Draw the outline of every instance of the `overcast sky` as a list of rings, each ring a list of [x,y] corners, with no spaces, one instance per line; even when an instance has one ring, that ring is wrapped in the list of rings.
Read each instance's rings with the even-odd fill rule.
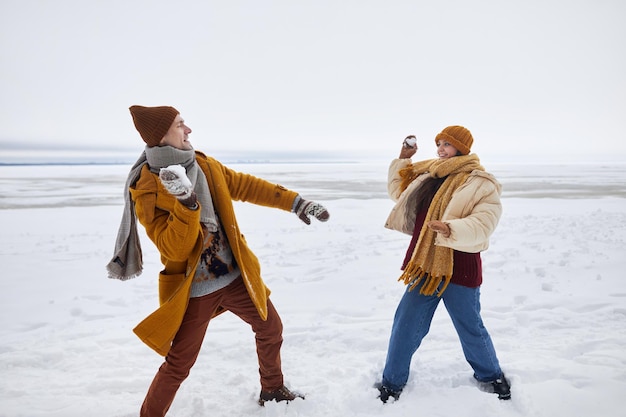
[[[494,158],[533,158],[539,160],[626,160],[626,4],[623,0],[428,1],[410,0],[281,0],[165,1],[159,0],[0,0],[0,147],[44,144],[142,149],[143,143],[134,128],[128,109],[130,104],[176,106],[193,131],[191,137],[194,147],[209,153],[223,149],[241,151],[261,149],[329,151],[364,150],[395,153],[406,134],[416,134],[424,157],[434,156],[434,136],[446,125],[461,124],[469,128],[475,137],[474,152]]]

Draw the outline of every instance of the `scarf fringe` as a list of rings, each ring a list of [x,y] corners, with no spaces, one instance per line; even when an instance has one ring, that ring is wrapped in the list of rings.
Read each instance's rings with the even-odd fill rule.
[[[417,270],[413,273],[406,270],[403,273],[398,279],[398,281],[403,281],[405,285],[409,286],[408,291],[413,291],[419,284],[423,282],[423,284],[420,289],[420,294],[428,296],[436,295],[440,298],[451,281],[451,276],[434,276],[429,274],[420,266],[413,268],[411,268]]]
[[[127,275],[119,274],[109,270],[108,273],[108,278],[112,279],[116,279],[122,281],[127,281],[131,279],[133,279],[141,275],[141,271],[130,275]]]

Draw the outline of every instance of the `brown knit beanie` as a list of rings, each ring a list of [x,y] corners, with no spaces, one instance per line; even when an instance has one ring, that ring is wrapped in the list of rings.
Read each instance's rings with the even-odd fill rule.
[[[129,109],[131,113],[135,127],[146,144],[150,147],[158,146],[162,139],[168,131],[179,112],[174,108],[169,106],[147,107],[137,105],[133,105]]]
[[[444,140],[448,142],[454,146],[461,154],[466,155],[470,153],[470,150],[473,143],[473,138],[471,132],[463,126],[448,126],[440,133],[436,136],[435,141]]]

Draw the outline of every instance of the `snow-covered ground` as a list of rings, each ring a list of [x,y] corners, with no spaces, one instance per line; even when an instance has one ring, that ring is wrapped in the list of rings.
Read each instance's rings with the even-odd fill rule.
[[[329,222],[306,226],[291,213],[238,203],[236,207],[241,228],[262,263],[265,278],[284,323],[283,367],[288,386],[305,394],[307,399],[285,404],[268,403],[264,409],[256,404],[259,389],[254,340],[250,329],[233,315],[225,314],[211,322],[198,362],[181,388],[168,416],[176,417],[229,416],[381,416],[478,417],[547,416],[625,416],[622,400],[626,387],[626,165],[548,166],[486,166],[504,183],[504,213],[489,250],[484,253],[483,315],[504,369],[513,384],[511,402],[480,391],[472,384],[471,372],[444,307],[438,309],[430,333],[414,358],[409,383],[398,402],[382,405],[372,387],[381,375],[394,309],[405,287],[396,281],[409,237],[382,227],[392,203],[385,193],[386,162],[355,164],[240,164],[231,167],[280,183],[324,204],[332,214]],[[0,417],[136,417],[146,391],[162,359],[136,339],[131,329],[157,306],[156,275],[160,268],[158,254],[141,229],[145,268],[142,277],[126,282],[108,279],[104,267],[111,256],[122,207],[121,189],[129,166],[91,166],[0,167],[0,262]]]

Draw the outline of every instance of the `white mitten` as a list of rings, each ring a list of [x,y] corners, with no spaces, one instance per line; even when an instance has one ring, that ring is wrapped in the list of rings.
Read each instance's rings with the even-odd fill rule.
[[[172,165],[160,169],[159,176],[160,181],[169,193],[173,195],[183,204],[189,207],[195,207],[197,202],[197,198],[191,182],[186,174],[185,168],[180,165]]]

